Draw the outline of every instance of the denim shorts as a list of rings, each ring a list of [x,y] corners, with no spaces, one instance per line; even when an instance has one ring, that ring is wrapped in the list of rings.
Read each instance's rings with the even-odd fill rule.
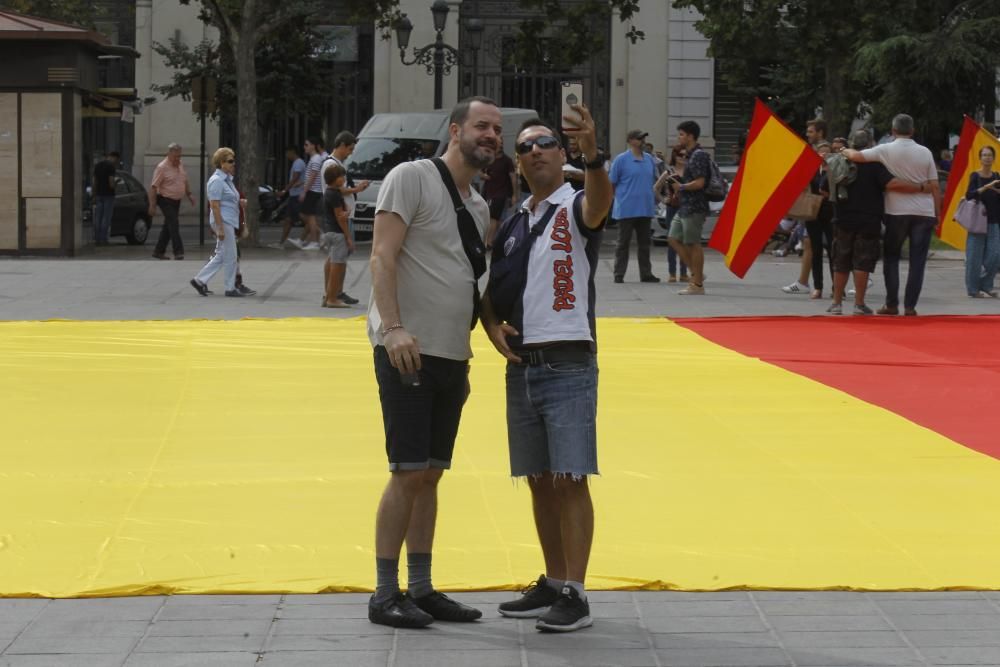
[[[511,475],[515,477],[534,476],[547,472],[575,477],[598,474],[596,444],[596,421],[598,370],[596,357],[592,355],[586,362],[556,362],[536,365],[508,363],[506,373],[508,438],[510,457]]]
[[[385,347],[377,345],[374,349],[374,364],[382,410],[385,435],[385,445],[390,471],[410,471],[430,468],[449,469],[463,407],[468,395],[468,362],[448,359],[422,354],[418,385],[410,386],[403,383],[398,370],[391,365]]]
[[[337,232],[325,232],[321,238],[322,244],[328,248],[329,252],[328,258],[331,263],[336,264],[345,264],[350,254],[345,235]]]

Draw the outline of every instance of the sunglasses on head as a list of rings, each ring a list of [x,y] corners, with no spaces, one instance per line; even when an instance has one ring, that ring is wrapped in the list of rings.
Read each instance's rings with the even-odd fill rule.
[[[559,146],[559,141],[556,137],[549,135],[544,135],[534,139],[530,139],[517,144],[516,149],[517,153],[522,155],[530,153],[536,145],[541,149],[551,149]]]

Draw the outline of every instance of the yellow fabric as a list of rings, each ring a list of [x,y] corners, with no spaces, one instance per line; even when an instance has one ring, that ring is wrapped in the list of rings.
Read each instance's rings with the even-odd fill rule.
[[[998,156],[1000,153],[1000,141],[984,128],[978,127],[973,139],[971,146],[958,145],[955,151],[956,156],[961,152],[967,153],[968,161],[964,173],[953,172],[949,177],[949,185],[952,179],[957,179],[955,194],[952,198],[942,216],[942,223],[940,237],[942,241],[959,250],[965,250],[968,232],[954,219],[959,204],[964,198],[969,185],[971,174],[981,168],[981,163],[979,155],[983,147],[988,146],[992,147]],[[994,171],[998,170],[998,163],[994,163]]]
[[[87,596],[174,592],[367,591],[374,583],[373,516],[387,476],[379,407],[363,322],[301,319],[270,321],[0,323],[0,412],[4,438],[0,456],[0,595]],[[591,588],[785,588],[932,589],[942,587],[1000,588],[1000,521],[1000,464],[901,418],[801,377],[718,347],[667,320],[601,320],[599,448],[602,476],[592,481],[598,526],[588,583]],[[462,425],[453,468],[442,481],[434,580],[444,590],[511,588],[525,584],[543,570],[525,485],[508,477],[501,360],[477,329],[472,375],[473,392]]]

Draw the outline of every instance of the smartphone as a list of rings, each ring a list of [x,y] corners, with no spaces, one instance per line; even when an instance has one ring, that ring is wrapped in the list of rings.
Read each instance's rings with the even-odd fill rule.
[[[561,83],[561,123],[562,127],[578,127],[582,118],[580,114],[571,107],[571,105],[577,105],[583,102],[583,86],[582,82],[567,82],[565,81]],[[568,118],[572,120],[565,120]]]

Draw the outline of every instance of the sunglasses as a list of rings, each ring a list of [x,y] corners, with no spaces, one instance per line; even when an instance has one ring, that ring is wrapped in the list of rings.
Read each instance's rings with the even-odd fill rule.
[[[225,160],[225,163],[229,164],[233,164],[236,162],[235,159],[231,159],[233,158]]]
[[[534,139],[530,139],[517,144],[516,148],[516,152],[522,156],[531,152],[536,145],[541,150],[557,148],[560,144],[557,138],[550,135],[545,135]]]

